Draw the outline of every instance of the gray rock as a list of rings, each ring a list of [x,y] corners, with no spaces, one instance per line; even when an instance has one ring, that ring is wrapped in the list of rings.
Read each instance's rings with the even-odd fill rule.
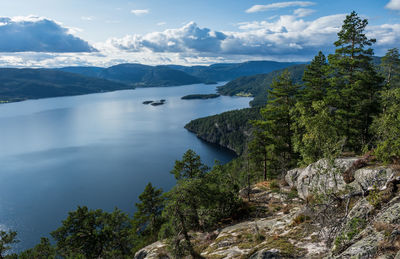
[[[303,172],[305,168],[296,168],[287,172],[285,176],[285,180],[288,184],[289,186],[293,188],[294,186],[296,189],[297,185],[297,179],[299,175]]]
[[[339,158],[334,161],[334,163],[328,163],[328,161],[324,159],[318,161],[304,168],[298,168],[288,171],[285,176],[285,180],[289,185],[289,186],[298,190],[298,194],[300,198],[305,199],[314,192],[321,193],[331,192],[354,191],[360,192],[376,187],[382,190],[386,185],[394,177],[394,173],[393,169],[381,167],[369,168],[368,167],[359,169],[354,172],[354,181],[347,185],[342,175],[346,171],[352,167],[355,162],[359,160],[359,158]]]
[[[285,179],[288,183],[292,182],[292,185],[297,188],[299,197],[305,200],[312,192],[330,192],[332,191],[337,192],[345,190],[346,184],[341,174],[346,170],[351,167],[354,162],[358,160],[357,158],[342,158],[340,159],[336,159],[331,165],[327,160],[323,159],[316,162],[310,165],[303,169],[292,170],[288,172],[289,175]]]
[[[394,259],[400,259],[400,250],[396,255]]]
[[[376,168],[362,168],[358,170],[354,173],[355,182],[362,186],[363,189],[366,190],[375,186],[378,188],[380,188],[384,187],[387,183],[394,175],[393,170],[388,168],[380,167]]]
[[[378,249],[378,243],[383,239],[383,235],[379,233],[375,234],[377,235],[371,235],[358,241],[348,248],[345,251],[335,258],[342,258],[361,259],[374,258],[375,255]]]
[[[166,244],[161,241],[158,241],[145,247],[140,250],[135,254],[134,259],[158,259],[163,258],[161,259],[166,259],[170,258],[166,253]]]
[[[377,215],[376,220],[378,222],[383,222],[389,224],[400,224],[400,203],[396,203],[394,204]]]

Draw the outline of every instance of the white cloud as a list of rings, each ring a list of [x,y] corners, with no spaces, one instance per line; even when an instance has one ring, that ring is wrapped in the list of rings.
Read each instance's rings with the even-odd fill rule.
[[[396,10],[400,10],[400,0],[390,0],[390,2],[385,6],[387,9]]]
[[[266,5],[255,5],[245,11],[248,13],[252,13],[264,11],[272,10],[290,7],[305,7],[315,5],[315,3],[314,2],[306,1],[291,1],[287,2],[282,2],[274,3]]]
[[[158,21],[157,26],[162,26],[166,25],[166,22],[159,22]]]
[[[298,17],[305,17],[310,15],[314,13],[316,11],[312,9],[299,8],[299,9],[294,10],[293,14]]]
[[[332,43],[336,38],[336,34],[339,30],[345,15],[342,14],[322,17],[313,21],[306,21],[294,15],[289,15],[281,16],[277,21],[261,21],[244,23],[238,24],[241,31],[231,32],[226,31],[222,32],[198,27],[196,23],[192,22],[178,29],[171,29],[160,32],[155,32],[143,35],[134,34],[121,38],[113,38],[108,40],[105,45],[128,52],[178,53],[192,53],[193,55],[208,56],[222,55],[223,56],[233,55],[264,56],[272,57],[275,59],[282,57],[296,57],[303,56],[303,59],[310,58],[321,49],[332,49]]]
[[[147,9],[134,9],[136,10],[131,10],[131,13],[137,16],[145,15],[149,13],[149,10]]]
[[[334,52],[334,42],[345,18],[345,14],[330,15],[311,20],[300,18],[301,11],[296,11],[291,15],[282,15],[273,20],[255,21],[237,24],[237,29],[232,31],[217,31],[210,28],[203,28],[192,22],[186,24],[179,28],[169,29],[140,35],[134,34],[119,38],[111,38],[106,41],[93,45],[100,52],[86,53],[46,53],[42,52],[4,53],[0,54],[0,66],[35,67],[55,67],[77,65],[111,66],[120,63],[140,63],[153,65],[160,64],[179,64],[183,65],[206,64],[221,62],[240,62],[250,60],[303,61],[308,61],[321,50],[328,54]],[[377,55],[384,55],[387,49],[395,47],[400,41],[400,24],[384,24],[382,25],[368,26],[366,33],[369,38],[376,38],[377,42],[373,47]],[[29,22],[37,22],[42,20],[30,17]],[[0,32],[3,25],[8,22],[0,19]],[[0,37],[0,48],[2,42]]]
[[[0,52],[23,52],[27,51],[46,52],[91,52],[96,50],[85,41],[73,35],[81,29],[75,28],[68,28],[63,26],[62,24],[50,19],[42,17],[32,16],[23,17],[23,16],[9,18],[7,17],[0,17]]]

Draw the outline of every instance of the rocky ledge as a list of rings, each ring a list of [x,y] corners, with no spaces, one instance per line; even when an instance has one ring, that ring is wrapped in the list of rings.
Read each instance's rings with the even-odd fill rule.
[[[304,168],[299,168],[289,171],[281,183],[264,182],[252,186],[250,192],[244,190],[239,193],[247,205],[252,208],[252,213],[246,220],[222,227],[210,233],[191,233],[191,239],[197,251],[205,258],[249,258],[253,259],[270,258],[325,258],[330,259],[349,258],[373,258],[400,259],[400,174],[398,168],[372,164],[365,158],[343,158],[332,161],[321,160]],[[141,249],[134,258],[172,258],[165,242],[160,241]]]

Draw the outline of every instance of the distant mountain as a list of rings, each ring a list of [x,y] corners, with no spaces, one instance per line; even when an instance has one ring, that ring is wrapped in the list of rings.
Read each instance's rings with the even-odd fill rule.
[[[0,68],[0,102],[19,101],[29,99],[34,99],[52,97],[77,95],[126,89],[133,89],[133,87],[126,84],[119,83],[103,79],[89,77],[61,71],[44,69],[27,69],[5,68]]]
[[[195,76],[201,79],[205,82],[212,81],[227,81],[235,79],[242,76],[246,76],[267,73],[294,65],[300,63],[288,62],[262,61],[249,61],[242,63],[225,63],[215,64],[208,66],[188,66],[168,65],[168,67],[179,70],[183,71],[193,76]]]
[[[116,81],[132,85],[138,87],[172,86],[194,84],[204,82],[196,77],[188,74],[180,70],[173,69],[166,66],[150,66],[138,64],[121,64],[107,68],[93,67],[68,67],[57,69],[59,70],[94,77]]]
[[[242,63],[227,63],[215,64],[208,66],[189,66],[171,65],[151,66],[139,64],[121,64],[107,68],[95,67],[70,67],[60,68],[56,70],[79,74],[87,76],[117,81],[130,84],[139,87],[166,86],[182,85],[198,83],[206,83],[220,81],[229,81],[242,76],[252,75],[266,73],[291,66],[298,63],[266,61],[250,61]]]
[[[284,69],[277,70],[266,74],[261,74],[249,76],[240,77],[228,83],[223,86],[218,87],[218,92],[223,95],[227,95],[231,96],[238,95],[247,95],[254,96],[254,100],[250,103],[252,107],[260,106],[264,106],[267,101],[268,94],[267,90],[268,90],[273,80],[276,76],[280,74],[286,69],[291,73],[294,82],[300,82],[306,65],[304,64],[299,64],[288,67]]]

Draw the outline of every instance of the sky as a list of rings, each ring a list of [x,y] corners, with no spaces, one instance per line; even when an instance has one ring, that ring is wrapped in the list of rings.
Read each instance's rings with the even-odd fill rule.
[[[390,48],[400,47],[400,0],[314,0],[308,1],[232,0],[71,0],[0,0],[0,67],[52,67],[75,66],[99,66],[106,67],[122,63],[201,65],[225,62],[241,62],[252,60],[296,61],[301,62],[310,60],[321,50],[327,54],[334,52],[333,42],[337,39],[337,33],[340,29],[345,16],[354,10],[363,18],[368,19],[369,24],[365,32],[369,38],[376,38],[377,42],[373,47],[376,55],[381,56]]]

